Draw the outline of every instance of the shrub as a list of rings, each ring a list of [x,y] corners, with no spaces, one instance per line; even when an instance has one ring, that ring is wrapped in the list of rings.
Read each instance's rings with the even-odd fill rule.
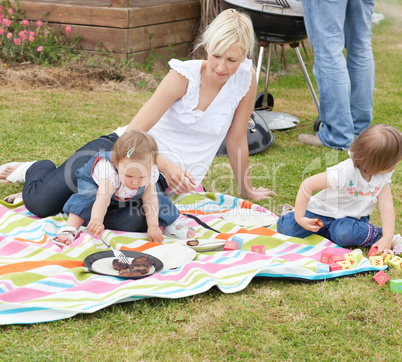
[[[60,31],[57,33],[53,31],[46,20],[40,20],[34,21],[25,19],[24,12],[19,9],[19,0],[15,0],[16,5],[16,9],[12,8],[9,0],[1,0],[0,5],[0,57],[4,63],[22,63],[26,62],[35,64],[54,65],[61,64],[65,58],[69,58],[73,55],[78,52],[78,35],[69,45]],[[71,32],[71,26],[66,26],[65,30],[67,33]]]

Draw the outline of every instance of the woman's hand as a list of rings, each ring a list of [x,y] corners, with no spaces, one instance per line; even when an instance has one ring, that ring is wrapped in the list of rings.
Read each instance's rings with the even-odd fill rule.
[[[150,242],[157,242],[161,243],[163,240],[164,239],[163,234],[161,230],[158,226],[150,226],[147,231],[148,237]]]
[[[178,166],[171,164],[167,172],[164,169],[163,173],[166,179],[168,185],[173,192],[178,195],[188,193],[196,190],[196,186],[194,178],[188,171]]]
[[[318,218],[312,218],[302,217],[298,219],[296,219],[296,222],[305,229],[314,232],[319,232],[317,231],[321,228],[317,223]]]
[[[277,194],[273,191],[272,191],[267,188],[259,187],[258,189],[254,187],[253,187],[246,193],[248,194],[243,196],[251,200],[256,201],[264,199],[269,199],[271,198],[270,195],[275,195]]]
[[[87,227],[91,234],[101,237],[103,233],[104,229],[104,225],[102,220],[94,218],[91,218],[91,219]]]

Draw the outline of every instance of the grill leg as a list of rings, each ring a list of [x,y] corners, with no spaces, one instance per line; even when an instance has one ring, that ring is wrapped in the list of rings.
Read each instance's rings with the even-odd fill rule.
[[[315,93],[315,91],[310,80],[308,73],[305,66],[298,47],[297,45],[294,49],[296,54],[303,73],[304,77],[309,89],[311,95],[315,104],[318,113],[319,115],[319,102]]]
[[[269,43],[268,46],[268,56],[266,70],[266,74],[264,90],[264,95],[262,103],[262,107],[265,108],[268,106],[268,86],[269,82],[270,66],[271,59],[272,43]]]
[[[258,85],[260,74],[261,74],[262,64],[264,53],[264,46],[260,46],[258,60],[256,74],[257,85]]]

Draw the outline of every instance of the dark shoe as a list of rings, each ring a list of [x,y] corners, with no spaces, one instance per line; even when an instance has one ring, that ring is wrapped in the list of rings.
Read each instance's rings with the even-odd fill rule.
[[[324,146],[324,145],[315,133],[314,135],[308,134],[300,134],[298,137],[298,141],[305,144],[312,146],[319,147]]]

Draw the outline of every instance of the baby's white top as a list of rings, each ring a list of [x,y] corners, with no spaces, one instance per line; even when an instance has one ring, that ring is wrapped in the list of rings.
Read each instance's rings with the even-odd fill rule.
[[[358,218],[370,215],[374,210],[376,206],[378,196],[385,185],[391,182],[391,178],[393,171],[385,174],[378,174],[371,177],[370,181],[366,181],[361,174],[359,169],[354,167],[352,159],[350,158],[332,167],[327,168],[327,175],[331,188],[323,190],[311,197],[307,209],[312,212],[325,216],[336,218],[351,217]]]

